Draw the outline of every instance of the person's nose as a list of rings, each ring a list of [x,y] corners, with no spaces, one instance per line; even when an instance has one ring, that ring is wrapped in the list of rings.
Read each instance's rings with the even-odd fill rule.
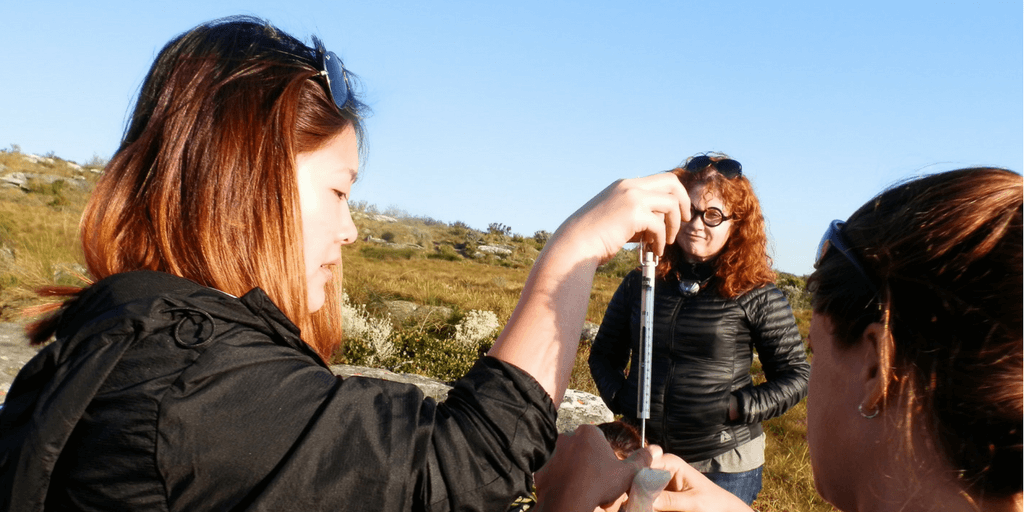
[[[707,228],[704,218],[703,214],[699,212],[693,212],[691,218],[690,223],[693,229],[697,231],[701,231]]]
[[[341,215],[339,228],[336,236],[336,240],[343,245],[352,244],[357,238],[358,234],[358,230],[352,218],[350,210],[346,202]]]

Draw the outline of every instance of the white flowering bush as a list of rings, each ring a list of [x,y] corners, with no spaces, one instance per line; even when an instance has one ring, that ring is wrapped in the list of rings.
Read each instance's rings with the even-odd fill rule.
[[[497,315],[492,311],[471,310],[455,327],[454,341],[459,345],[475,350],[482,342],[495,335],[500,327]]]
[[[391,323],[385,319],[373,318],[366,310],[365,305],[354,305],[350,303],[347,294],[343,294],[342,315],[343,327],[346,338],[360,340],[370,349],[366,362],[371,365],[377,363],[384,362],[396,354],[396,348],[391,339],[392,329]]]

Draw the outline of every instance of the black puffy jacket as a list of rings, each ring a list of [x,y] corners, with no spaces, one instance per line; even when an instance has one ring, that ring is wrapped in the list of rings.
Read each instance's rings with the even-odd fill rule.
[[[810,369],[791,309],[781,291],[771,284],[753,290],[733,299],[725,299],[711,286],[705,286],[696,296],[688,297],[679,292],[677,279],[658,280],[655,289],[650,420],[646,422],[647,440],[689,461],[705,460],[735,448],[761,434],[761,421],[783,414],[805,396]],[[625,367],[639,368],[639,348],[641,273],[635,269],[623,281],[610,302],[589,357],[591,373],[603,399],[612,411],[629,419],[636,419],[638,399],[638,371],[625,376]],[[755,348],[768,382],[754,386],[749,372]],[[730,395],[738,398],[740,419],[728,421],[728,407]]]
[[[435,403],[412,385],[361,377],[337,378],[298,336],[298,330],[259,288],[237,299],[186,280],[161,273],[142,271],[116,275],[94,284],[63,312],[57,338],[24,367],[12,385],[0,417],[0,510],[24,511],[51,510],[503,510],[515,496],[529,492],[530,474],[546,461],[557,437],[554,406],[541,386],[522,370],[492,358],[484,358],[450,391],[446,402]]]

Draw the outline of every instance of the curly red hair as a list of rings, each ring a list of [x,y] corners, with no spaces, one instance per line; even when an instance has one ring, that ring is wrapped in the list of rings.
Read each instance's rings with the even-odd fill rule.
[[[739,296],[751,290],[775,281],[776,276],[772,268],[772,260],[768,253],[765,220],[758,200],[750,182],[744,175],[731,179],[725,178],[712,166],[698,172],[687,172],[684,164],[670,171],[679,177],[681,183],[688,189],[702,185],[706,191],[718,195],[733,217],[731,230],[728,240],[715,261],[716,288],[722,296],[731,298]],[[657,277],[664,278],[673,273],[677,267],[685,262],[683,251],[674,243],[666,247],[665,255],[657,267]],[[708,155],[715,162],[730,158],[721,152]]]

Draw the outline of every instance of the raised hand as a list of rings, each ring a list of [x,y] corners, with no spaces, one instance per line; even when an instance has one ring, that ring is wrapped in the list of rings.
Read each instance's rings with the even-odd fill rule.
[[[611,184],[567,219],[556,232],[547,244],[557,243],[567,237],[569,246],[579,244],[579,249],[586,255],[594,254],[602,263],[615,255],[624,244],[630,242],[642,242],[660,256],[666,244],[673,242],[682,222],[690,219],[690,200],[687,192],[673,173],[662,173],[641,178],[620,180]]]
[[[625,243],[641,241],[660,256],[666,244],[674,242],[682,221],[690,219],[690,201],[688,193],[673,173],[662,173],[642,178],[619,180],[606,188],[567,219],[550,238],[530,273],[515,311],[490,352],[493,356],[513,364],[534,376],[556,403],[560,404],[573,366],[589,298],[594,273],[599,265],[614,256]]]

